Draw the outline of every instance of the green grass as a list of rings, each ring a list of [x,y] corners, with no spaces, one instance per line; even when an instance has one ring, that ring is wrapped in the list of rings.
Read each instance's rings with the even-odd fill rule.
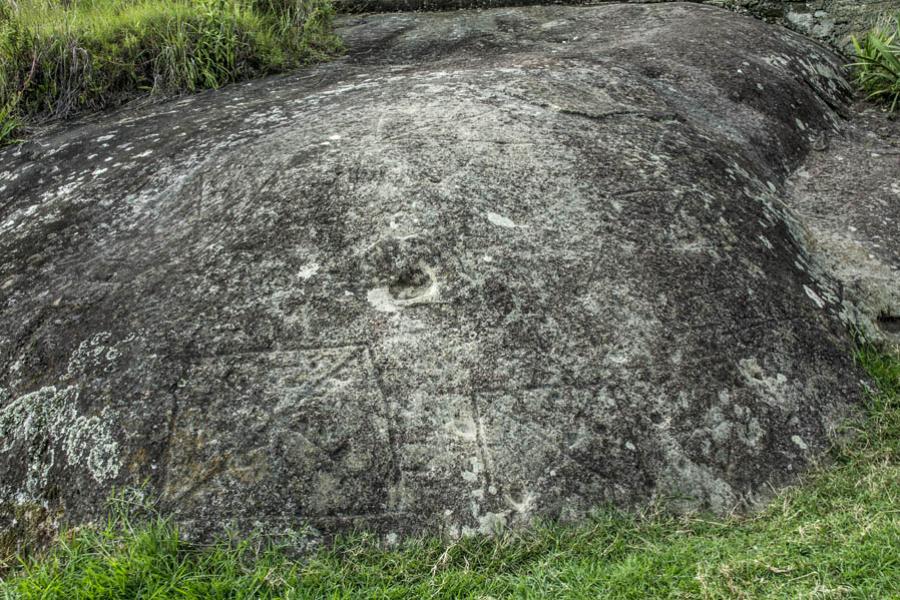
[[[14,141],[28,126],[85,112],[116,106],[143,94],[167,95],[218,87],[225,84],[288,69],[329,56],[340,46],[331,29],[333,13],[329,0],[0,0],[0,143]]]
[[[858,61],[851,66],[856,67],[856,77],[859,87],[872,99],[887,103],[891,112],[900,107],[900,12],[894,18],[885,20],[860,39],[852,38]]]
[[[636,515],[606,509],[581,526],[539,526],[530,531],[506,533],[494,538],[476,537],[449,544],[435,539],[410,541],[398,549],[382,549],[373,537],[348,537],[303,559],[291,559],[285,548],[265,544],[261,538],[225,540],[204,548],[181,541],[176,527],[164,518],[134,520],[119,499],[106,526],[69,531],[43,556],[23,561],[0,587],[0,598],[32,599],[307,598],[760,598],[900,598],[900,353],[883,354],[868,348],[858,351],[858,358],[878,385],[868,393],[869,412],[865,421],[857,424],[854,437],[836,448],[830,465],[811,474],[798,486],[780,493],[764,511],[749,517],[676,516],[652,509]]]

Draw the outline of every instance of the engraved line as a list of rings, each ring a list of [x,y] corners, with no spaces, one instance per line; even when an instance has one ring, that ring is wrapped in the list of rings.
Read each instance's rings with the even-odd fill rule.
[[[484,464],[485,472],[485,477],[489,486],[494,485],[494,467],[493,462],[487,447],[483,423],[478,404],[476,395],[470,395],[470,400],[473,413],[473,417],[476,425],[476,438]]]
[[[400,467],[400,462],[398,456],[399,447],[396,418],[388,395],[385,390],[385,386],[382,374],[375,361],[373,349],[367,343],[366,350],[369,364],[378,389],[384,404],[385,414],[385,418],[387,422],[389,443],[391,450],[391,463],[392,483],[399,484],[402,479],[402,473]]]

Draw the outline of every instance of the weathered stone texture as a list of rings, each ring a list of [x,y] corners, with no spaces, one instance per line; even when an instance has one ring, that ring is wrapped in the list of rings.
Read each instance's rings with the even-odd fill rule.
[[[851,36],[862,34],[884,18],[900,13],[900,0],[823,0],[801,1],[779,0],[692,0],[696,2],[744,12],[773,23],[777,23],[822,42],[829,44],[847,54],[852,54]],[[355,12],[423,11],[489,8],[543,4],[593,5],[607,3],[602,0],[558,0],[550,2],[540,2],[536,0],[336,0],[335,4],[341,12]],[[668,2],[673,0],[621,0],[625,2],[640,3]]]
[[[874,26],[883,18],[900,13],[900,0],[825,0],[803,1],[755,0],[709,0],[709,3],[746,10],[755,15],[774,21],[813,38],[828,43],[848,53],[852,52],[851,36],[860,35]]]
[[[666,497],[685,507],[744,508],[799,474],[828,447],[833,430],[854,408],[859,384],[843,322],[850,313],[839,286],[810,251],[806,230],[785,205],[786,181],[822,137],[839,133],[848,95],[838,59],[824,48],[782,28],[707,6],[662,4],[370,16],[345,19],[348,58],[292,75],[106,116],[0,154],[0,503],[45,504],[71,521],[96,518],[112,486],[145,483],[190,530],[201,534],[234,520],[243,527],[296,528],[307,522],[323,533],[361,525],[387,534],[426,530],[456,535],[545,516],[574,519],[603,502],[630,506]]]
[[[824,137],[788,182],[788,203],[805,225],[807,245],[819,258],[819,262],[841,282],[843,295],[848,299],[854,325],[870,339],[890,347],[900,345],[900,120],[892,119],[878,107],[860,105],[854,119],[844,127],[840,135]]]

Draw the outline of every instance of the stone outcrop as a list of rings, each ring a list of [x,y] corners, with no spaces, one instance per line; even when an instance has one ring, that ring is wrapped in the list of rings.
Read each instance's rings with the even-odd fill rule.
[[[845,326],[857,311],[809,242],[809,231],[783,202],[797,186],[789,180],[825,139],[839,138],[849,92],[837,57],[797,34],[709,6],[658,4],[560,7],[348,17],[341,28],[351,52],[339,61],[291,75],[105,116],[0,152],[0,502],[8,506],[38,505],[72,523],[98,518],[113,487],[143,484],[189,530],[200,536],[231,522],[270,531],[311,525],[317,535],[360,526],[389,535],[425,530],[457,535],[545,516],[572,520],[601,504],[636,505],[664,498],[678,507],[724,511],[752,505],[817,461],[858,400],[858,379]]]
[[[900,120],[893,119],[878,107],[860,105],[839,136],[824,136],[788,182],[786,202],[804,225],[805,245],[818,257],[817,261],[838,281],[855,329],[868,339],[888,347],[900,346]]]
[[[779,0],[709,0],[710,3],[746,11],[752,14],[783,25],[808,36],[836,47],[848,54],[852,54],[852,43],[851,36],[859,36],[870,29],[886,17],[900,13],[900,0],[823,0],[801,1]]]
[[[782,0],[692,0],[697,2],[739,11],[786,27],[834,47],[847,54],[853,55],[851,36],[863,34],[884,18],[900,12],[900,0],[812,0],[808,1]],[[343,12],[431,11],[438,10],[478,9],[542,4],[536,0],[335,0],[336,7]],[[603,4],[605,0],[558,0],[547,4],[590,5]],[[636,3],[666,2],[671,0],[624,0]]]

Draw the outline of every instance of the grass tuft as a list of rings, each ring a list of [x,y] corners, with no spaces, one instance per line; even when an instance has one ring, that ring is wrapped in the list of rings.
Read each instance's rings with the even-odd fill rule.
[[[900,12],[895,17],[885,20],[860,39],[852,38],[857,58],[857,62],[850,65],[856,68],[856,77],[859,87],[872,99],[887,103],[891,112],[895,111],[900,105]]]
[[[236,81],[282,71],[332,55],[340,46],[332,31],[333,11],[329,0],[1,0],[0,5],[0,143],[12,141],[30,125],[116,106],[143,94],[168,95],[218,87]]]
[[[18,97],[13,97],[4,105],[0,109],[0,147],[18,141],[16,134],[22,129],[23,125],[15,110],[18,102]]]

